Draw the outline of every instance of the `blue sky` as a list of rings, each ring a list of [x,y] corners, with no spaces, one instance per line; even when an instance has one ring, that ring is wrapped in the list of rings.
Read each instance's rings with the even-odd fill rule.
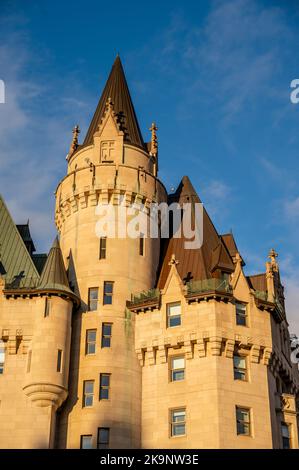
[[[79,122],[83,138],[116,54],[120,53],[145,141],[150,138],[148,128],[154,119],[159,127],[160,176],[168,189],[177,185],[184,174],[188,174],[221,234],[233,230],[241,253],[247,262],[246,273],[263,272],[269,248],[277,249],[286,291],[292,329],[299,334],[299,187],[298,182],[299,106],[290,102],[290,82],[299,76],[299,4],[295,1],[228,0],[224,1],[124,1],[105,2],[90,0],[82,2],[1,0],[0,19],[0,77],[6,84],[6,104],[0,104],[0,189],[16,221],[22,224],[29,218],[38,251],[47,251],[55,234],[53,219],[55,186],[66,171],[65,157],[70,143],[72,127]]]

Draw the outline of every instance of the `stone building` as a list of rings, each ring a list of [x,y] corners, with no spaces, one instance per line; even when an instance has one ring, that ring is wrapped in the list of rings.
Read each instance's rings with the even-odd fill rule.
[[[134,206],[149,218],[148,208],[154,203],[196,204],[201,202],[188,177],[183,177],[176,191],[169,196],[158,176],[158,145],[155,125],[151,126],[152,137],[149,143],[144,142],[138,123],[120,59],[117,57],[84,140],[79,144],[79,128],[75,127],[67,161],[67,173],[56,189],[55,223],[59,234],[48,255],[36,254],[28,224],[16,226],[2,198],[0,202],[0,448],[298,448],[297,400],[299,387],[298,369],[290,360],[290,341],[277,255],[272,249],[264,273],[248,276],[243,272],[245,264],[232,233],[220,235],[203,208],[203,244],[199,249],[186,248],[185,237],[153,238],[142,232],[136,237],[97,236],[95,228],[99,219],[99,209],[109,203],[113,208]]]

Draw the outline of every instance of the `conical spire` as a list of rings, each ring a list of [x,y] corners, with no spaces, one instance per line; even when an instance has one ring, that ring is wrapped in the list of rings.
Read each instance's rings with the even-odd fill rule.
[[[71,289],[70,289],[65,268],[61,251],[59,243],[57,236],[53,244],[42,272],[38,288],[40,290],[58,290],[66,292],[72,293]]]
[[[106,105],[109,99],[113,104],[114,111],[119,118],[125,130],[125,141],[134,145],[144,148],[144,144],[129,90],[121,62],[120,57],[117,55],[99,102],[85,138],[83,145],[91,145],[93,141],[93,136],[97,129],[105,113]]]

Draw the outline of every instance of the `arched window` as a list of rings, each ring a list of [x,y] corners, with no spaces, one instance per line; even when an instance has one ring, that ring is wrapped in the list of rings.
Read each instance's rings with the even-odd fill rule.
[[[5,354],[4,342],[1,339],[0,342],[0,374],[3,374],[4,370]]]

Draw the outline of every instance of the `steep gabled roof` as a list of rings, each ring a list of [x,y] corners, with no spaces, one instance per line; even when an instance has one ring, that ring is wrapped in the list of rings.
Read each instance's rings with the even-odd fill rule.
[[[59,243],[58,238],[56,238],[51,248],[46,262],[41,275],[40,280],[38,287],[39,290],[57,290],[72,293],[69,284],[65,268],[62,254]]]
[[[267,286],[266,273],[263,273],[255,275],[247,276],[247,279],[250,287],[257,291],[262,291],[266,292],[267,290]]]
[[[176,238],[172,237],[166,241],[162,254],[158,279],[158,287],[163,289],[170,270],[169,262],[173,253],[179,262],[176,267],[182,280],[199,280],[211,278],[214,270],[219,269],[230,272],[234,271],[234,265],[229,253],[204,207],[203,210],[203,243],[200,249],[185,249],[186,237]],[[178,202],[180,205],[184,203],[199,203],[201,202],[188,177],[184,176],[179,185],[175,193],[169,197],[169,203]]]
[[[104,89],[86,135],[83,145],[91,145],[93,142],[93,136],[97,129],[105,113],[106,105],[109,98],[112,100],[115,113],[120,117],[121,112],[125,136],[125,141],[133,145],[143,148],[145,148],[145,146],[139,126],[129,90],[120,58],[117,56],[114,63]]]
[[[12,287],[31,287],[37,283],[39,279],[39,274],[36,268],[21,236],[5,204],[3,199],[0,194],[0,261],[6,273],[6,283],[10,283]]]

